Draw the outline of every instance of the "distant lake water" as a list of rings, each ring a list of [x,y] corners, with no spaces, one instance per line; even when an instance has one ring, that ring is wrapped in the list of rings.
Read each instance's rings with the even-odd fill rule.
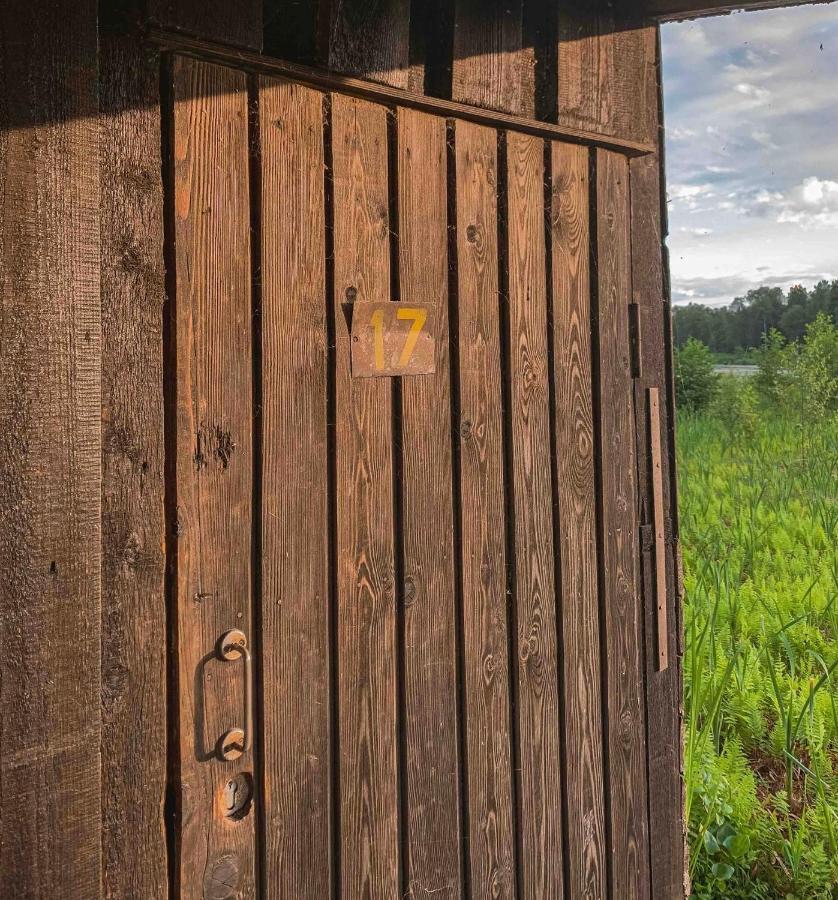
[[[743,364],[721,364],[714,367],[714,371],[718,374],[724,374],[745,377],[750,377],[754,375],[759,371],[757,365]]]

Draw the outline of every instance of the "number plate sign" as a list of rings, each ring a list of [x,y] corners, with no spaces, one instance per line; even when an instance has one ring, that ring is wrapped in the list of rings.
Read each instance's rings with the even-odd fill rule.
[[[434,305],[409,302],[358,302],[352,306],[351,352],[352,376],[359,377],[395,376],[430,374],[435,372],[436,319]]]

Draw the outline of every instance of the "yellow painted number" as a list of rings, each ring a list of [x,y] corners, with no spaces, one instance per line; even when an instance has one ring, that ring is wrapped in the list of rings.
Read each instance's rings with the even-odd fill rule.
[[[424,325],[427,318],[427,310],[422,308],[400,307],[397,311],[397,318],[400,320],[412,320],[412,324],[404,345],[399,361],[399,365],[403,367],[407,365],[413,353]]]

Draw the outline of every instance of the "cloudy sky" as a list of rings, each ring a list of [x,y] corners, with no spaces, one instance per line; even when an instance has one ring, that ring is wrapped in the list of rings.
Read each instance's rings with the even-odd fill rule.
[[[791,9],[744,13],[663,26],[663,46],[671,268],[674,301],[723,304],[761,283],[786,287],[796,282],[809,286],[822,278],[838,278],[838,3]]]

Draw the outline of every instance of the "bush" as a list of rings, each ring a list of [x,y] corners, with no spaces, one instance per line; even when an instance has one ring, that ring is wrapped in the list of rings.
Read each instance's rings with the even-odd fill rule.
[[[758,422],[757,405],[757,395],[750,378],[744,378],[733,375],[721,375],[717,381],[717,390],[710,408],[712,413],[725,427],[732,437],[736,438],[752,435]]]
[[[784,337],[777,329],[770,329],[763,337],[762,345],[757,354],[758,373],[755,377],[756,390],[765,403],[773,407],[780,407],[789,400],[789,388],[793,380],[792,370],[794,365],[795,349],[794,345],[787,345]]]
[[[820,313],[813,322],[807,326],[803,344],[796,358],[794,366],[794,376],[800,396],[801,410],[808,419],[813,420],[819,419],[838,410],[838,327],[824,313]]]
[[[709,348],[700,341],[690,338],[682,348],[675,351],[674,360],[676,395],[677,404],[681,409],[699,413],[708,407],[717,392],[718,378],[714,371],[714,358]]]

